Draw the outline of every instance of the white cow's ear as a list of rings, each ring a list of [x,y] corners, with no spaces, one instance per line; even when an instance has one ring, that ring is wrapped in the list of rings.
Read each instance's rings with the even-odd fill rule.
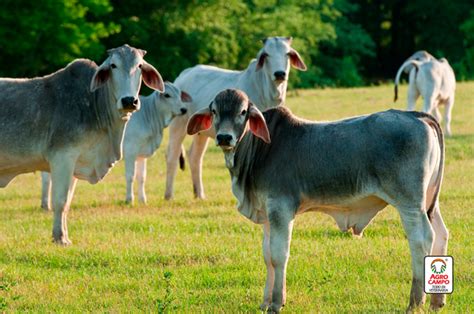
[[[109,62],[105,61],[96,71],[93,76],[91,82],[90,87],[90,91],[93,92],[95,91],[106,83],[106,82],[110,77],[111,68]]]
[[[262,114],[254,105],[250,103],[249,106],[249,126],[252,133],[256,136],[260,138],[267,143],[271,143],[271,141],[269,131],[265,120]]]
[[[307,69],[306,65],[305,64],[299,54],[295,49],[291,49],[289,53],[290,61],[291,65],[295,68],[302,71],[306,71]]]
[[[142,78],[145,84],[152,89],[156,90],[160,92],[164,92],[164,83],[162,78],[159,72],[150,64],[144,61],[141,67],[142,73]]]
[[[211,112],[209,107],[205,107],[207,108],[202,109],[194,114],[195,115],[192,115],[188,122],[187,127],[187,132],[189,135],[193,135],[201,131],[208,130],[212,125],[212,120],[213,120]]]

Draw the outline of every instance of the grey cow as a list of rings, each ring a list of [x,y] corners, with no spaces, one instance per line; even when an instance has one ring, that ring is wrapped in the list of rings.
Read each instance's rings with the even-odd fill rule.
[[[145,51],[125,45],[108,51],[108,57],[99,67],[92,61],[84,59],[75,60],[64,68],[44,77],[29,79],[0,79],[0,90],[4,103],[0,116],[0,186],[5,187],[16,175],[37,171],[46,171],[51,173],[52,187],[52,206],[54,210],[53,238],[56,243],[64,245],[70,244],[66,220],[77,179],[86,180],[93,184],[101,180],[121,156],[121,147],[125,126],[132,112],[139,109],[140,105],[138,95],[142,79],[151,88],[162,91],[164,83],[158,71],[144,60]]]
[[[216,129],[216,142],[223,150],[232,181],[232,190],[238,201],[238,210],[255,223],[263,224],[264,233],[263,248],[264,258],[267,268],[267,277],[262,308],[277,313],[286,302],[286,273],[294,216],[309,211],[320,211],[332,216],[342,231],[352,230],[355,235],[360,235],[377,213],[390,203],[398,209],[409,242],[412,259],[413,278],[408,311],[412,311],[424,302],[423,282],[423,260],[426,255],[444,255],[447,251],[448,232],[442,219],[439,206],[439,196],[444,164],[444,142],[442,130],[434,118],[424,113],[392,110],[333,122],[317,123],[297,118],[285,107],[272,108],[262,113],[251,103],[243,92],[236,90],[225,90],[218,94],[208,108],[203,109],[191,116],[186,132],[193,134],[212,127]],[[445,295],[432,295],[431,308],[436,309],[444,306]]]

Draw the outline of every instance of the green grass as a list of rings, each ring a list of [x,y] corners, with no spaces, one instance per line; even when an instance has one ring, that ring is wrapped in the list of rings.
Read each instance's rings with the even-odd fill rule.
[[[0,312],[141,312],[257,312],[263,293],[265,270],[261,249],[262,229],[239,214],[230,187],[229,175],[224,165],[223,154],[211,143],[205,158],[204,175],[207,201],[193,200],[189,169],[177,176],[175,200],[168,202],[163,200],[165,178],[165,144],[149,162],[148,183],[148,205],[125,206],[122,201],[125,195],[124,168],[121,162],[100,184],[93,186],[81,181],[78,185],[69,218],[69,233],[74,245],[65,249],[51,243],[52,214],[40,210],[40,173],[19,176],[8,188],[0,190]],[[380,213],[360,240],[339,232],[331,217],[316,212],[298,216],[295,225],[287,279],[288,301],[284,312],[360,313],[403,312],[407,305],[411,278],[410,255],[398,214],[394,208],[389,207]],[[474,83],[460,83],[458,87],[452,125],[454,136],[447,140],[447,154],[445,178],[441,195],[441,203],[444,219],[451,233],[448,252],[455,258],[455,287],[443,313],[465,313],[474,311],[473,241],[474,193],[474,105],[472,94]],[[314,90],[290,92],[287,102],[295,114],[311,119],[330,120],[393,108],[391,86],[367,88]],[[394,107],[405,108],[405,96]],[[406,86],[402,86],[401,95],[406,95]]]

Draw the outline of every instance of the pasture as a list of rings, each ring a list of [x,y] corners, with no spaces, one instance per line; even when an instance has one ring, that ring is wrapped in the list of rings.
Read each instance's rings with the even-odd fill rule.
[[[0,191],[0,312],[196,312],[257,312],[262,299],[265,279],[265,267],[261,250],[262,228],[238,214],[222,152],[211,142],[204,161],[204,181],[207,199],[203,201],[193,199],[189,168],[177,175],[174,201],[164,201],[166,134],[165,139],[155,156],[149,160],[147,185],[148,205],[125,205],[124,165],[121,161],[102,182],[95,186],[79,181],[69,216],[69,232],[73,245],[66,248],[54,245],[51,241],[52,215],[40,209],[40,173],[19,176],[7,188]],[[410,254],[398,213],[389,206],[378,215],[360,239],[341,233],[331,217],[318,213],[309,213],[296,217],[287,276],[288,300],[283,312],[344,312],[357,313],[404,312],[407,305],[411,280]],[[472,96],[474,83],[458,83],[453,114],[452,129],[454,137],[446,139],[446,165],[441,197],[441,210],[450,234],[448,253],[454,257],[455,265],[454,293],[448,297],[443,313],[465,313],[474,311],[474,274],[472,270],[474,260],[472,232],[474,218],[474,103]],[[288,94],[287,105],[297,115],[310,119],[329,120],[406,106],[406,86],[400,87],[400,100],[393,105],[393,86],[386,86],[350,89],[299,90]]]

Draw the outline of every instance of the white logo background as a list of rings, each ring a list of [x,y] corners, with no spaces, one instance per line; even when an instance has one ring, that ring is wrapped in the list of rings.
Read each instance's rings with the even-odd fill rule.
[[[426,256],[424,262],[424,289],[425,293],[433,294],[437,294],[446,293],[448,294],[453,292],[453,258],[450,256]]]

